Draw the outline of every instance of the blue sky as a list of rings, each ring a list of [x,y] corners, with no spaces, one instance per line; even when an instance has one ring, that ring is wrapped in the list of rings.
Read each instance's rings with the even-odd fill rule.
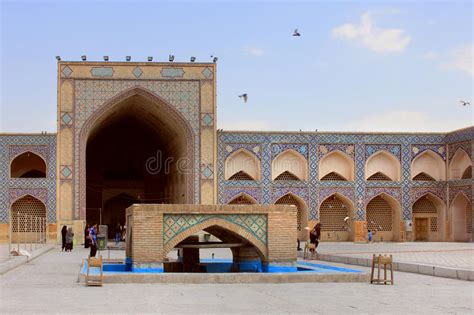
[[[218,128],[252,130],[387,131],[448,131],[472,125],[474,119],[472,107],[461,107],[459,100],[473,101],[473,1],[365,1],[249,2],[217,2],[201,1],[183,2],[133,1],[123,2],[55,1],[1,1],[1,77],[0,132],[35,132],[56,130],[56,54],[64,60],[78,60],[85,53],[89,60],[101,60],[103,55],[109,55],[112,60],[123,60],[126,55],[143,62],[149,54],[159,61],[166,61],[168,54],[173,53],[178,61],[187,61],[192,54],[207,62],[211,53],[219,57],[217,78]],[[245,104],[236,96],[247,92],[250,100]],[[298,38],[290,36],[296,27],[303,35]]]

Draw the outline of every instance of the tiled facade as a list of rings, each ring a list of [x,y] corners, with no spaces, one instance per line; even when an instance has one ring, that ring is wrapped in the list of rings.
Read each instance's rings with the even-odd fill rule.
[[[363,223],[366,219],[365,209],[371,199],[383,193],[400,203],[402,221],[412,221],[412,205],[421,197],[428,193],[437,197],[445,204],[447,209],[457,195],[462,194],[472,201],[473,194],[473,179],[450,181],[411,181],[411,166],[413,161],[427,150],[440,157],[447,168],[457,150],[464,150],[474,161],[474,127],[448,133],[359,133],[249,132],[216,131],[215,64],[118,63],[94,63],[60,62],[58,66],[58,135],[30,134],[18,135],[0,134],[0,208],[1,240],[5,240],[5,227],[9,220],[9,213],[12,202],[28,194],[46,204],[48,222],[52,224],[76,224],[79,228],[85,219],[85,146],[87,142],[87,134],[101,115],[108,112],[118,101],[132,95],[139,94],[162,101],[168,105],[164,110],[177,117],[188,131],[189,142],[188,154],[193,163],[193,178],[188,187],[191,197],[188,203],[205,204],[225,204],[242,194],[250,196],[256,203],[273,204],[281,197],[289,193],[302,199],[308,208],[308,220],[313,223],[319,220],[319,207],[324,200],[336,193],[348,199],[355,207],[355,220]],[[243,149],[260,161],[260,180],[235,181],[225,179],[225,161],[234,153]],[[308,165],[307,180],[272,180],[272,163],[278,155],[290,149],[304,158]],[[318,172],[319,163],[325,156],[338,150],[354,162],[354,181],[321,181]],[[365,170],[367,159],[381,151],[387,151],[400,162],[400,181],[366,181]],[[47,162],[47,178],[10,178],[10,163],[15,157],[25,152],[32,152]]]

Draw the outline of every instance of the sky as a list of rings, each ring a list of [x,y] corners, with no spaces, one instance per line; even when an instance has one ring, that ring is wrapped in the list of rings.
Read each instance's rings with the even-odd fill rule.
[[[474,125],[473,105],[462,107],[460,100],[473,103],[473,50],[473,1],[281,1],[186,1],[8,1],[0,0],[1,67],[0,72],[0,132],[56,132],[57,68],[55,56],[60,55],[62,60],[77,61],[83,53],[91,60],[100,60],[107,54],[112,61],[123,61],[126,55],[131,55],[134,61],[145,61],[147,56],[154,56],[154,61],[167,61],[169,54],[174,54],[177,61],[188,61],[190,56],[196,56],[199,61],[210,61],[210,55],[218,56],[217,83],[218,128],[228,130],[337,131],[392,131],[396,132],[425,131],[445,132]],[[248,93],[248,102],[244,103],[237,95]],[[291,36],[296,27],[301,37]]]

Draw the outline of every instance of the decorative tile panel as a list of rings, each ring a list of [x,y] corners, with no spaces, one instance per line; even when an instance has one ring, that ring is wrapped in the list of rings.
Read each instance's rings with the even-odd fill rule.
[[[396,200],[402,205],[402,193],[400,188],[396,187],[370,187],[366,189],[365,207],[374,197],[375,197],[383,193],[384,193],[392,197]]]
[[[210,180],[214,178],[213,164],[202,164],[201,167],[201,179]]]
[[[183,77],[185,72],[184,72],[183,68],[163,68],[161,71],[161,76],[167,78],[181,78]]]
[[[206,79],[211,80],[213,77],[213,72],[211,68],[207,67],[202,71],[203,78],[204,77]]]
[[[293,150],[297,152],[303,156],[307,161],[308,157],[308,144],[296,143],[273,143],[271,146],[272,160],[274,159],[281,153],[288,150]]]
[[[61,165],[60,168],[59,174],[61,179],[72,179],[72,175],[73,173],[72,169],[73,169],[71,165]]]
[[[378,152],[383,150],[388,152],[394,155],[399,160],[401,160],[401,149],[400,145],[390,144],[367,144],[365,147],[366,160],[367,159],[372,155]]]
[[[112,67],[92,67],[91,71],[90,71],[92,76],[97,77],[112,77],[114,73],[114,71]]]
[[[441,157],[444,160],[446,160],[446,145],[444,144],[426,144],[418,145],[420,144],[415,144],[411,146],[411,160],[415,159],[418,156],[424,152],[428,150],[430,150]]]
[[[256,203],[261,203],[262,199],[262,191],[260,187],[226,187],[224,192],[223,193],[223,204],[227,204],[238,196],[242,194],[246,194],[250,196],[258,202]]]
[[[212,113],[202,113],[201,116],[201,122],[203,127],[212,127],[214,122],[214,117]]]
[[[46,145],[9,145],[9,153],[10,158],[9,159],[10,163],[16,157],[24,153],[29,152],[33,153],[39,156],[45,160],[46,164],[48,164],[50,147]]]
[[[354,188],[350,187],[323,187],[319,189],[319,204],[320,204],[327,198],[332,195],[337,193],[342,195],[350,200],[355,204],[355,193]]]
[[[163,244],[165,245],[172,241],[175,237],[196,225],[200,224],[212,219],[221,219],[237,225],[249,232],[264,244],[267,244],[267,229],[268,222],[267,215],[261,214],[165,214],[163,218]]]
[[[416,188],[412,188],[411,191],[411,204],[413,205],[418,199],[426,194],[430,193],[439,198],[446,204],[447,203],[446,188],[444,187],[418,187]]]
[[[61,126],[71,126],[73,123],[73,113],[69,112],[61,112],[60,120]]]
[[[142,69],[138,66],[136,67],[132,70],[132,73],[137,79],[140,78],[143,73]]]
[[[61,72],[63,76],[67,78],[68,77],[70,77],[73,72],[73,70],[68,66],[64,66],[66,67],[63,67]]]

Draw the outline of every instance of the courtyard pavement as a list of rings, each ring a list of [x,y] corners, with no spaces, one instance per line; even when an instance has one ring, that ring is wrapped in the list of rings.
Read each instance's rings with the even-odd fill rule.
[[[361,314],[390,313],[421,314],[444,314],[448,313],[469,314],[474,313],[474,287],[472,282],[426,276],[423,275],[395,272],[395,286],[381,286],[364,283],[317,283],[283,284],[107,284],[102,287],[87,287],[77,282],[81,260],[87,257],[88,251],[82,248],[75,248],[72,253],[64,253],[58,247],[26,264],[0,276],[0,314],[23,313],[65,313],[72,314],[97,313],[106,314],[129,313],[219,314],[234,313],[249,313],[253,314],[272,313],[284,314],[293,313],[342,313]],[[111,252],[112,257],[123,257],[123,252]]]
[[[474,270],[474,243],[436,242],[415,242],[393,243],[388,242],[384,243],[369,243],[333,242],[321,242],[318,248],[318,253],[339,256],[362,258],[372,258],[372,254],[392,254],[395,262],[400,262],[445,267]]]

